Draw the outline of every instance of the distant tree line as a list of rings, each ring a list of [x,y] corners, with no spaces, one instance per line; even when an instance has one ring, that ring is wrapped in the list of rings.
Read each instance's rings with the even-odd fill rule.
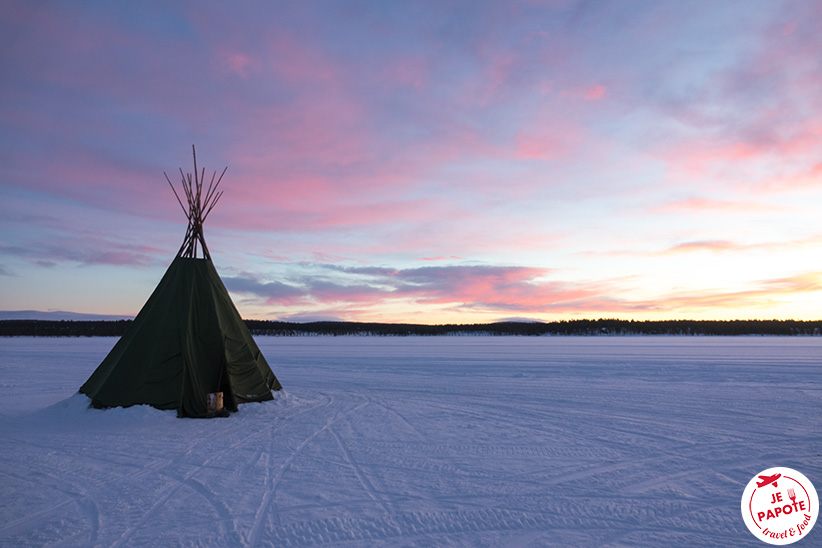
[[[56,321],[52,320],[0,320],[0,336],[27,336],[60,337],[122,336],[131,324],[132,320],[103,321],[73,320]]]
[[[666,335],[701,336],[731,336],[754,335],[789,336],[822,336],[822,320],[809,321],[787,320],[731,320],[725,321],[691,320],[640,321],[612,319],[587,320],[583,319],[548,322],[503,322],[484,324],[450,324],[434,325],[345,322],[321,322],[301,323],[274,321],[244,320],[254,335],[282,336],[346,336],[350,335],[387,336],[458,336],[463,335],[532,336],[560,335],[565,336]],[[93,336],[122,336],[131,324],[132,320],[96,321],[0,320],[0,336],[88,337]]]
[[[439,325],[331,322],[296,323],[272,321],[245,320],[252,334],[284,336],[320,335],[432,336],[455,335],[538,336],[548,335],[587,336],[618,335],[691,335],[712,336],[763,335],[799,336],[822,336],[822,320],[812,321],[782,320],[731,320],[727,321],[693,320],[640,321],[611,319],[583,320],[545,322],[501,322],[485,324],[443,324]]]

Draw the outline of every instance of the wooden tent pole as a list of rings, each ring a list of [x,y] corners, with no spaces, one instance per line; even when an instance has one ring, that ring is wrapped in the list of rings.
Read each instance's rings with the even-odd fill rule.
[[[196,148],[192,144],[192,152],[194,171],[187,174],[180,168],[182,186],[188,206],[187,211],[179,194],[166,173],[164,174],[188,220],[188,226],[183,243],[178,252],[178,256],[190,258],[198,258],[198,245],[202,249],[203,257],[207,259],[211,258],[205,239],[203,225],[207,217],[222,196],[223,192],[217,190],[227,170],[227,166],[218,177],[216,169],[212,176],[208,187],[204,190],[205,174],[205,168],[201,168],[197,165]]]

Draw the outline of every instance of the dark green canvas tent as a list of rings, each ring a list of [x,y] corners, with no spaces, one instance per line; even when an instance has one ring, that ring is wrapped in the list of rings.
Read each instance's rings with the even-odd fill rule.
[[[198,176],[195,155],[195,172],[193,184],[191,175],[183,176],[183,186],[188,203],[189,226],[183,245],[157,287],[126,332],[79,391],[90,397],[94,407],[110,407],[146,404],[162,409],[176,409],[179,417],[202,417],[214,415],[207,407],[207,394],[223,392],[225,409],[235,412],[239,403],[273,400],[271,390],[279,390],[281,386],[253,339],[214,267],[203,236],[202,223],[221,195],[216,190],[222,177],[214,185],[214,176],[206,193],[202,192],[202,174]],[[198,243],[202,250],[203,258],[197,258]]]

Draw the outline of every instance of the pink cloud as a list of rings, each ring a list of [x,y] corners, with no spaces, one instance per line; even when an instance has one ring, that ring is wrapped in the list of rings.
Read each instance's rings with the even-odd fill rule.
[[[606,96],[607,88],[606,86],[600,84],[588,89],[584,95],[585,100],[601,100]]]
[[[323,265],[329,276],[315,275],[301,279],[300,283],[278,284],[264,284],[251,280],[234,279],[226,285],[234,291],[256,295],[270,304],[278,303],[293,306],[321,306],[325,309],[331,307],[339,311],[341,307],[374,308],[388,302],[404,301],[410,306],[423,310],[428,307],[446,305],[456,309],[479,311],[501,311],[539,313],[607,308],[610,300],[600,294],[603,288],[555,282],[537,281],[550,273],[547,269],[522,267],[464,266],[426,267],[411,269],[399,269],[364,267],[348,267]]]
[[[777,176],[766,179],[759,185],[759,188],[766,191],[771,191],[819,188],[822,184],[822,162],[819,162],[806,169],[786,175]]]
[[[294,306],[303,305],[307,303],[304,289],[298,286],[286,284],[279,282],[262,282],[257,279],[251,277],[233,276],[223,276],[222,280],[228,290],[243,295],[253,294],[264,299],[265,304],[269,306],[275,305]]]
[[[365,262],[361,259],[360,259],[322,252],[312,252],[312,260],[318,263],[330,264],[339,263],[348,263]]]
[[[537,159],[552,160],[569,157],[591,143],[586,143],[587,132],[583,123],[558,115],[553,104],[549,107],[544,107],[534,114],[514,137],[514,157],[520,159]]]
[[[464,258],[453,255],[450,256],[445,256],[427,257],[423,257],[418,260],[435,262],[433,261],[454,260],[459,260]]]
[[[597,84],[592,86],[580,88],[563,90],[559,93],[563,97],[577,100],[592,101],[597,101],[602,100],[606,97],[608,88],[602,84]]]
[[[676,245],[666,251],[666,253],[672,253],[696,251],[702,251],[704,250],[718,252],[734,250],[737,250],[744,247],[729,241],[719,240],[711,240],[707,241],[700,241],[688,242]]]
[[[668,255],[701,252],[727,253],[734,252],[749,252],[754,251],[764,254],[818,247],[821,238],[818,234],[794,240],[786,240],[749,243],[742,243],[731,240],[705,240],[689,241],[673,245],[660,250],[648,251],[641,251],[625,249],[621,250],[613,250],[605,252],[586,252],[581,255],[596,257],[656,257]]]
[[[405,56],[407,57],[396,59],[381,71],[377,81],[377,85],[388,83],[390,85],[395,86],[412,88],[416,90],[421,90],[430,83],[431,76],[429,67],[430,61],[422,57]]]
[[[63,237],[45,241],[41,239],[30,238],[26,241],[13,244],[0,245],[0,253],[7,256],[18,257],[39,265],[51,267],[68,263],[83,265],[101,265],[143,267],[168,263],[169,250],[146,245],[117,241],[103,237],[87,237],[80,241]]]
[[[685,199],[673,201],[665,203],[650,210],[653,213],[664,214],[682,212],[692,212],[751,213],[772,212],[776,210],[776,206],[770,205],[748,200],[722,200],[699,197],[694,197]]]
[[[541,316],[559,314],[609,314],[633,317],[637,314],[676,315],[721,311],[722,317],[735,317],[740,311],[769,307],[785,296],[809,294],[822,290],[822,272],[811,272],[754,283],[751,289],[732,291],[702,289],[698,291],[672,293],[648,300],[617,298],[624,292],[626,280],[587,282],[545,281],[552,272],[542,268],[478,266],[456,266],[397,269],[381,267],[349,267],[334,265],[314,265],[326,274],[314,274],[284,283],[264,284],[252,279],[233,279],[227,283],[230,290],[253,296],[270,305],[278,305],[293,309],[298,313],[322,314],[356,320],[373,319],[377,316],[383,321],[410,321],[409,316],[397,317],[385,312],[384,306],[412,310],[424,317],[432,307],[470,314],[532,314]],[[733,245],[722,242],[704,242],[712,250]]]
[[[524,159],[551,159],[561,157],[567,154],[571,148],[569,141],[566,141],[561,134],[550,134],[546,132],[539,134],[522,132],[515,137],[515,150],[516,157]]]
[[[690,129],[678,139],[659,143],[657,149],[671,171],[683,173],[687,177],[718,176],[739,186],[761,185],[764,181],[818,162],[818,151],[822,145],[822,118],[818,114],[822,108],[822,78],[818,70],[818,53],[822,44],[822,39],[811,22],[822,14],[818,6],[812,3],[794,4],[801,21],[786,23],[778,19],[774,24],[766,26],[758,38],[758,45],[731,67],[718,72],[705,82],[703,89],[694,89],[689,97],[665,103],[662,109],[674,119]]]
[[[718,167],[724,168],[748,160],[754,160],[760,158],[765,151],[762,147],[752,143],[735,142],[731,143],[691,141],[679,143],[668,149],[663,155],[666,162],[673,170],[682,172],[692,177],[704,177],[709,171]]]
[[[261,195],[255,204],[252,197],[239,198],[226,194],[209,220],[210,226],[240,230],[274,230],[305,233],[338,229],[400,225],[404,223],[418,224],[439,218],[445,212],[443,204],[433,199],[418,199],[401,201],[362,196],[359,204],[343,193],[332,191],[325,193],[319,192],[312,196],[301,191],[289,192],[290,186],[284,192],[271,195]]]
[[[280,31],[271,38],[268,44],[268,68],[273,71],[276,76],[285,80],[291,84],[335,84],[340,80],[343,67],[333,61],[327,53],[311,47],[303,40],[287,32]]]
[[[179,220],[181,212],[162,174],[163,169],[149,160],[136,157],[119,157],[94,149],[79,148],[67,144],[50,152],[49,161],[44,163],[40,157],[21,154],[13,160],[19,173],[14,181],[29,191],[38,191],[47,196],[55,196],[90,205],[104,211],[118,211],[151,219]],[[168,166],[172,182],[177,182],[179,175],[174,176],[174,167]]]
[[[252,69],[260,69],[260,62],[252,56],[248,54],[240,52],[226,52],[220,55],[224,65],[229,71],[243,78],[248,77]]]
[[[402,53],[393,65],[394,56],[380,57],[373,72],[384,90],[403,85],[419,92],[409,119],[421,114],[423,119],[381,120],[377,101],[366,95],[359,77],[371,73],[318,42],[279,28],[265,34],[264,47],[253,49],[253,39],[229,20],[225,34],[210,34],[220,9],[186,14],[204,38],[201,55],[192,56],[187,43],[172,48],[176,37],[166,36],[156,44],[125,28],[97,33],[85,45],[56,12],[54,37],[70,36],[80,59],[83,52],[93,54],[87,68],[59,70],[47,76],[74,89],[92,89],[100,97],[117,97],[128,102],[130,108],[166,120],[167,125],[144,122],[158,135],[173,127],[208,136],[208,144],[228,158],[215,158],[198,142],[205,163],[230,166],[224,186],[228,193],[210,221],[212,226],[311,230],[399,222],[422,222],[427,215],[454,214],[434,198],[421,199],[414,188],[440,168],[477,157],[502,158],[555,158],[566,153],[560,140],[570,138],[568,128],[559,136],[527,127],[515,140],[513,154],[492,130],[475,125],[472,108],[454,109],[426,89],[434,75],[435,61],[417,53]],[[162,170],[172,172],[179,163],[187,170],[187,148],[178,155],[168,152],[128,164],[131,159],[114,159],[107,147],[85,146],[76,120],[42,114],[37,133],[56,136],[48,165],[38,165],[40,157],[30,156],[15,166],[34,175],[22,185],[111,209],[144,211],[153,216],[174,215],[163,192],[145,192],[163,187]],[[517,83],[515,77],[527,59],[517,48],[478,47],[479,69],[465,79],[482,103],[497,109]],[[134,69],[103,53],[113,48],[131,51],[136,58],[153,61],[151,77],[134,86]],[[97,127],[107,142],[129,142],[121,127],[106,120],[105,112],[96,111],[102,120],[82,120]],[[198,73],[208,75],[209,86],[196,86]],[[410,128],[409,137],[395,137],[404,126]],[[20,114],[21,124],[36,118]],[[237,88],[237,75],[247,80]]]

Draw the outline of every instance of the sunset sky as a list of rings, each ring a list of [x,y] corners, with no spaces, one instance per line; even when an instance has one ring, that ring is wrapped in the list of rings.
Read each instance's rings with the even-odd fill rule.
[[[66,310],[86,313],[136,315],[182,244],[187,222],[162,173],[192,172],[191,145],[208,173],[229,167],[221,186],[225,193],[204,227],[216,269],[245,318],[296,320],[326,319],[426,323],[478,323],[514,318],[544,320],[583,318],[666,319],[822,319],[822,2],[766,0],[708,1],[545,1],[43,2],[0,0],[0,310]]]

